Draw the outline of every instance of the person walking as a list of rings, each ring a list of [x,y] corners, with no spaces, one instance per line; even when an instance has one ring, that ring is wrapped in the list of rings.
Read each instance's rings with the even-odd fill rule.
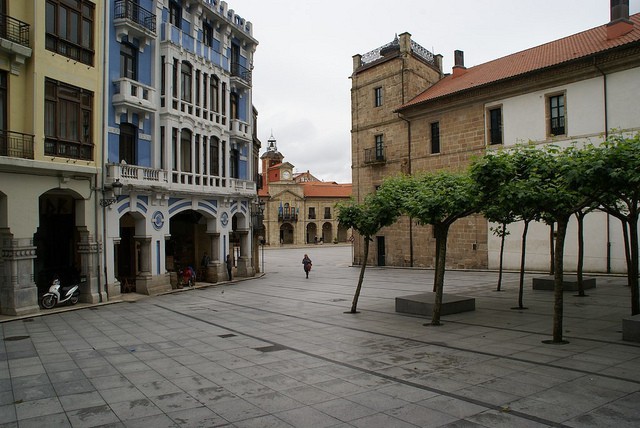
[[[306,276],[307,280],[309,276],[309,271],[310,271],[312,266],[312,262],[310,258],[309,258],[307,254],[305,254],[303,259],[302,262]]]
[[[228,276],[228,280],[231,281],[232,279],[232,273],[233,261],[231,255],[232,254],[228,254],[226,258],[226,265]]]

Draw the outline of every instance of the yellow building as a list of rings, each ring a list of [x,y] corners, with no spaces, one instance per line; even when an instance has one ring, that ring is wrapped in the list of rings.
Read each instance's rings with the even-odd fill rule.
[[[80,0],[14,1],[0,0],[3,23],[0,35],[0,313],[17,315],[38,312],[38,292],[44,292],[54,275],[58,275],[63,283],[85,279],[81,286],[81,300],[91,302],[106,301],[108,292],[101,285],[100,243],[101,227],[97,209],[101,198],[99,174],[102,152],[101,132],[103,79],[102,75],[104,6],[102,0]]]

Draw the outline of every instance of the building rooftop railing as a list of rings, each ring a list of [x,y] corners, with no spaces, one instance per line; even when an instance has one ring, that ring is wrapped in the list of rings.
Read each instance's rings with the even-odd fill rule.
[[[27,47],[30,47],[29,34],[30,25],[17,19],[4,14],[0,14],[0,38],[3,38]]]
[[[397,35],[393,41],[362,55],[361,59],[362,65],[366,65],[375,61],[383,57],[382,52],[392,49],[399,49],[400,45]],[[411,39],[411,49],[413,53],[424,60],[429,64],[436,65],[435,61],[434,54]]]

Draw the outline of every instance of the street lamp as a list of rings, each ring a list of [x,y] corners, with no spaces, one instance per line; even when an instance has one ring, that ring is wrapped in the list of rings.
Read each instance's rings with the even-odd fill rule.
[[[123,184],[118,180],[120,179],[115,179],[111,186],[111,197],[105,198],[99,201],[102,207],[107,207],[115,203],[122,192]]]

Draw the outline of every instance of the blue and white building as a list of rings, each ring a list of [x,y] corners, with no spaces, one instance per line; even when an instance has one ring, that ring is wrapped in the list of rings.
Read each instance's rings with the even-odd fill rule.
[[[252,210],[256,200],[257,150],[253,145],[259,145],[255,130],[255,111],[252,105],[252,83],[253,55],[258,43],[252,36],[252,24],[234,12],[226,2],[217,0],[109,0],[107,15],[104,114],[104,173],[102,187],[107,193],[102,203],[105,221],[104,252],[109,297],[128,291],[151,294],[170,289],[179,270],[189,265],[196,269],[200,278],[212,282],[226,279],[225,259],[228,253],[232,255],[237,276],[253,276]],[[210,261],[207,266],[200,266],[205,253]]]

